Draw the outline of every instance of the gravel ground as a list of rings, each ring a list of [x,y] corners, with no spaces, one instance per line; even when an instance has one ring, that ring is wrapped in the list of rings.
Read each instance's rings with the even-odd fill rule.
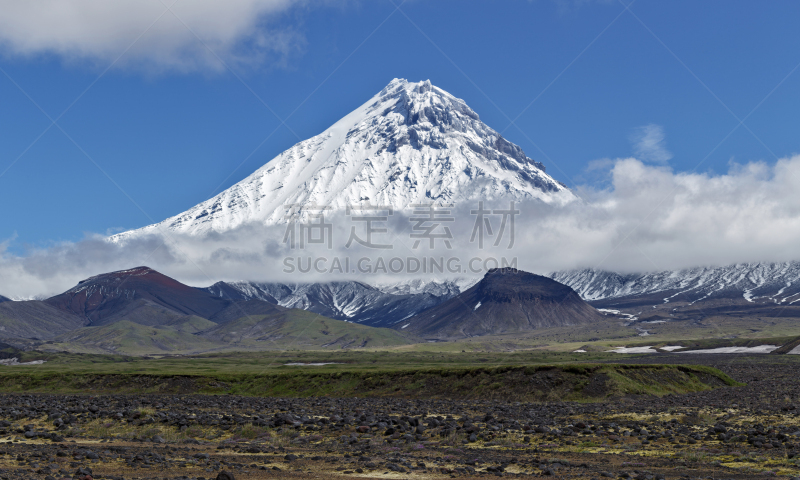
[[[800,380],[795,363],[779,359],[696,355],[678,358],[684,363],[701,363],[717,367],[747,385],[659,398],[639,396],[619,398],[600,403],[533,403],[381,398],[319,398],[285,399],[225,396],[177,395],[140,396],[0,395],[0,479],[229,479],[366,477],[371,478],[441,478],[487,476],[539,477],[581,479],[625,478],[642,479],[714,479],[793,478],[800,474]],[[675,355],[621,358],[620,362],[669,363]]]

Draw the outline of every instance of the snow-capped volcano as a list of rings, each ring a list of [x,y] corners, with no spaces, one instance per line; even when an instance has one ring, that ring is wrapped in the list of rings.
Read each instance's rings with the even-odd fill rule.
[[[302,218],[308,213],[318,213],[319,205],[342,211],[348,205],[373,205],[390,206],[399,211],[417,203],[457,204],[469,200],[517,200],[538,199],[547,203],[571,202],[575,197],[568,189],[545,173],[544,166],[527,157],[521,148],[509,142],[479,119],[478,115],[461,100],[426,81],[415,83],[396,78],[378,94],[320,134],[297,144],[279,155],[248,177],[215,197],[158,224],[117,235],[114,239],[163,229],[194,235],[226,231],[251,222],[271,225],[288,222],[291,207]]]

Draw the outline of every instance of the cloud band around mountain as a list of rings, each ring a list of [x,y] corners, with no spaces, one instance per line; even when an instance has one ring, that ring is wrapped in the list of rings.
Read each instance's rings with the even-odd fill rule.
[[[743,262],[799,260],[800,236],[800,154],[771,164],[758,162],[732,166],[726,174],[673,172],[666,167],[649,165],[632,158],[615,160],[610,172],[612,183],[608,190],[579,189],[585,201],[556,206],[535,202],[517,205],[521,212],[516,221],[516,236],[514,249],[481,250],[469,242],[474,224],[467,205],[455,208],[454,216],[463,220],[452,225],[453,248],[436,247],[435,256],[470,258],[502,255],[517,258],[519,268],[540,273],[586,267],[625,272],[662,271],[705,265],[724,265]],[[95,274],[144,264],[198,287],[223,279],[302,281],[334,280],[333,275],[283,275],[283,258],[298,255],[283,243],[286,226],[247,225],[227,233],[200,237],[172,234],[166,238],[153,234],[116,245],[98,234],[76,243],[67,243],[17,256],[4,250],[0,259],[0,283],[9,289],[0,294],[19,298],[58,293]],[[399,213],[388,226],[405,240],[390,252],[344,249],[350,226],[343,217],[331,217],[342,245],[334,244],[333,250],[310,248],[300,253],[304,256],[333,256],[404,257],[429,253],[413,252],[407,238],[410,221]],[[368,276],[360,279],[367,282],[380,279]]]

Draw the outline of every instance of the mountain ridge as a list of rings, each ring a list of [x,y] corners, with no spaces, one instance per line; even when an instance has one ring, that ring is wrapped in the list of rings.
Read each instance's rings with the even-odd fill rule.
[[[314,312],[330,318],[352,322],[375,327],[388,327],[436,305],[460,292],[454,290],[454,285],[449,283],[437,284],[427,283],[428,290],[421,286],[419,293],[388,293],[360,281],[334,281],[336,282],[312,283],[228,282],[218,282],[205,290],[224,298],[234,300],[245,300],[258,299],[279,305],[285,308],[297,308]]]
[[[349,205],[379,205],[401,210],[414,203],[455,203],[468,200],[515,200],[536,199],[549,203],[564,203],[577,199],[565,186],[548,175],[543,165],[527,157],[521,148],[509,142],[481,121],[478,115],[461,100],[426,81],[414,83],[403,79],[394,79],[381,92],[318,135],[298,143],[268,162],[251,175],[220,194],[160,223],[109,237],[114,242],[138,235],[158,232],[162,227],[174,232],[196,235],[228,231],[251,222],[266,225],[285,223],[318,212],[322,206],[339,212]]]
[[[697,267],[678,270],[668,270],[657,272],[624,274],[594,269],[571,270],[549,273],[549,277],[573,288],[587,301],[596,301],[638,296],[663,294],[662,303],[681,301],[694,303],[709,299],[722,298],[750,303],[764,302],[775,304],[791,304],[800,301],[800,261],[783,262],[763,262],[741,263],[722,266]]]
[[[479,336],[528,332],[544,328],[582,325],[602,321],[604,317],[580,297],[573,289],[550,278],[511,268],[490,269],[479,282],[460,294],[412,318],[405,324],[394,327],[426,339],[449,340]]]
[[[205,319],[228,306],[229,302],[182,283],[147,267],[136,268],[102,274],[83,280],[79,284],[63,293],[46,299],[44,303],[86,319],[94,326],[113,322],[115,315],[125,315],[139,308],[163,308],[181,315],[196,315]]]
[[[65,292],[43,301],[7,302],[0,303],[0,337],[13,340],[18,344],[37,345],[48,351],[66,350],[81,353],[118,353],[129,354],[194,353],[240,348],[258,350],[290,347],[280,341],[291,341],[292,346],[307,348],[342,348],[410,344],[408,336],[390,329],[379,329],[328,318],[317,312],[282,306],[257,298],[223,298],[220,293],[241,292],[221,282],[207,289],[191,287],[148,267],[137,267],[130,269],[96,275],[84,280]],[[389,296],[365,285],[357,284],[381,296]],[[325,286],[316,285],[310,289],[325,292]],[[290,289],[276,284],[272,290]]]
[[[28,339],[49,340],[54,337],[85,326],[89,321],[40,301],[31,300],[29,301],[9,301],[0,303],[0,332],[5,339]]]

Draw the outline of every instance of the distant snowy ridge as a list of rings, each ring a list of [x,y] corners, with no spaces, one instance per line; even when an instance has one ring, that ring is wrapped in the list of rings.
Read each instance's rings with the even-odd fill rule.
[[[453,282],[429,282],[424,286],[415,284],[417,291],[411,292],[412,286],[404,292],[402,289],[389,293],[361,282],[353,281],[343,281],[319,283],[265,283],[241,282],[220,282],[205,289],[217,296],[232,300],[262,300],[288,308],[298,308],[314,312],[331,318],[380,327],[388,327],[430,308],[460,293],[459,287]]]
[[[543,165],[527,157],[521,148],[507,141],[497,132],[481,122],[478,115],[461,100],[425,81],[416,83],[396,78],[378,94],[320,134],[297,144],[279,155],[245,179],[218,195],[158,224],[116,235],[110,238],[117,241],[143,233],[154,233],[163,229],[193,235],[227,231],[250,222],[272,225],[288,222],[291,205],[299,205],[296,211],[301,220],[320,206],[343,211],[347,205],[372,205],[391,206],[398,211],[416,203],[458,203],[470,200],[522,200],[537,199],[547,203],[562,204],[577,199],[568,189],[547,174]]]
[[[774,263],[745,263],[719,267],[702,267],[679,270],[640,274],[619,274],[612,272],[590,269],[556,272],[547,275],[555,280],[570,286],[587,301],[634,296],[665,294],[661,301],[667,303],[680,295],[683,300],[689,299],[693,303],[709,299],[725,298],[742,300],[752,303],[766,303],[787,305],[800,301],[800,261]]]
[[[393,283],[384,283],[374,284],[374,287],[385,293],[396,295],[411,295],[427,293],[441,297],[454,296],[468,289],[480,281],[481,277],[458,277],[451,279],[438,281],[436,280],[411,279]]]

